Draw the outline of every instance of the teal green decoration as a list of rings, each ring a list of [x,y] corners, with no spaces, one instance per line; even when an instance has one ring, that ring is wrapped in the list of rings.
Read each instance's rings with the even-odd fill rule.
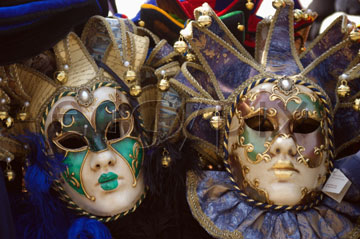
[[[84,190],[83,192],[82,185],[80,175],[80,171],[83,161],[85,158],[88,152],[88,150],[83,150],[85,151],[75,152],[69,152],[66,156],[64,160],[64,164],[66,165],[66,171],[62,173],[64,178],[72,188],[80,194],[85,195]]]
[[[143,148],[141,142],[136,139],[129,137],[127,137],[115,143],[111,144],[111,147],[125,159],[128,163],[130,167],[133,171],[136,178],[137,178],[138,174],[139,174],[143,159]]]

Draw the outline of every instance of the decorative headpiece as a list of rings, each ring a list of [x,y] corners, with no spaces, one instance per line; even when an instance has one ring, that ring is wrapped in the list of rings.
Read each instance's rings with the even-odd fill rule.
[[[332,160],[346,148],[353,147],[360,148],[353,144],[359,140],[359,84],[354,79],[358,78],[359,59],[358,52],[360,47],[358,29],[344,18],[339,18],[303,52],[299,56],[294,40],[294,14],[292,1],[277,0],[272,3],[277,10],[271,21],[270,27],[265,33],[267,37],[261,36],[264,32],[258,31],[257,39],[266,39],[263,45],[257,40],[256,60],[244,49],[207,4],[195,9],[195,21],[190,22],[181,34],[187,41],[199,60],[199,64],[188,62],[182,66],[182,71],[170,83],[179,92],[186,97],[186,117],[183,130],[186,137],[193,142],[194,148],[208,161],[210,168],[221,165],[223,161],[235,188],[250,203],[269,209],[305,209],[314,205],[321,199],[320,188],[326,178],[327,170],[332,167]],[[325,166],[318,175],[317,184],[315,191],[303,189],[301,202],[285,204],[274,203],[259,189],[262,185],[256,180],[249,182],[246,176],[248,169],[243,164],[239,165],[238,157],[246,158],[251,164],[271,161],[279,151],[269,152],[277,139],[295,141],[296,148],[287,151],[301,163],[311,169],[319,167],[319,162],[323,162]],[[306,134],[317,131],[325,141],[319,141],[312,153],[308,148],[301,146],[300,141],[295,134]],[[283,170],[298,171],[292,164],[281,162],[271,169],[280,181],[288,179],[291,174],[285,175]],[[212,21],[206,27],[198,21],[203,12],[207,12]],[[245,126],[259,131],[260,139],[252,138],[250,131],[243,130]],[[269,118],[275,117],[288,117],[286,121],[269,123]],[[240,155],[236,155],[238,148],[243,150]],[[291,133],[286,132],[288,126]]]
[[[164,65],[177,55],[169,45],[145,29],[138,28],[128,19],[106,18],[97,16],[92,18],[85,27],[81,40],[73,32],[54,46],[54,52],[56,57],[57,69],[54,75],[55,81],[29,67],[17,64],[1,68],[1,97],[4,101],[0,110],[3,114],[5,122],[11,121],[6,131],[2,132],[1,141],[11,142],[0,146],[3,153],[13,158],[10,149],[21,151],[15,148],[17,141],[12,139],[11,134],[24,134],[28,131],[41,134],[46,142],[46,148],[55,154],[64,156],[65,172],[61,171],[62,177],[54,182],[54,188],[59,192],[60,198],[68,202],[68,207],[83,215],[102,221],[114,220],[135,210],[144,198],[144,185],[143,181],[144,171],[140,169],[144,162],[145,146],[151,145],[154,128],[155,108],[158,98],[156,87],[157,81],[155,68],[161,67],[160,71],[167,70],[168,77],[176,74],[179,67],[175,64]],[[89,189],[90,185],[84,186],[83,177],[87,166],[95,171],[103,167],[114,167],[110,173],[105,171],[100,175],[93,175],[96,184],[109,194],[113,193],[118,186],[124,187],[126,180],[131,181],[129,188],[134,188],[133,195],[121,196],[125,200],[133,200],[121,210],[107,208],[117,203],[108,203],[99,209],[90,205],[101,201]],[[53,178],[52,161],[44,162],[47,177]],[[87,198],[83,204],[78,200],[73,200],[79,195]],[[30,166],[38,164],[35,159]],[[95,157],[100,162],[92,162]],[[126,170],[119,173],[115,170]]]

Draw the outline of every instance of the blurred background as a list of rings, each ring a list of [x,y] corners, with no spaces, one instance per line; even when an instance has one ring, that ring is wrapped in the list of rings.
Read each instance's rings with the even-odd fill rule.
[[[133,18],[137,14],[139,10],[141,5],[145,2],[147,1],[144,0],[116,0],[116,4],[118,9],[118,12],[127,15],[129,18]],[[258,15],[264,17],[271,15],[275,12],[275,10],[272,6],[272,0],[264,0],[263,3],[258,12]],[[336,12],[325,19],[320,29],[320,33],[321,32],[337,17],[342,14],[344,13],[342,12]],[[311,4],[312,0],[300,0],[301,4],[302,4],[303,8],[306,8]],[[350,14],[349,18],[352,22],[353,21],[358,24],[360,23],[360,17],[351,15]],[[348,2],[348,0],[342,0],[344,4]]]
[[[143,0],[130,0],[132,1],[126,0],[116,0],[116,3],[119,13],[122,13],[126,15],[130,18],[136,17],[135,16],[139,10],[141,5],[145,2],[147,1]],[[265,17],[272,14],[275,11],[273,7],[271,6],[272,0],[265,0],[262,2],[264,2],[262,6],[259,10],[259,15]],[[300,0],[301,4],[305,8],[313,1],[311,0]]]

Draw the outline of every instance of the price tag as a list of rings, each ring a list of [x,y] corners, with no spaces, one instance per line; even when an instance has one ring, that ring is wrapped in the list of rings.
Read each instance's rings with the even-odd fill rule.
[[[327,195],[333,199],[340,203],[351,185],[351,181],[338,169],[335,168],[331,174],[327,181],[323,187],[322,191]]]

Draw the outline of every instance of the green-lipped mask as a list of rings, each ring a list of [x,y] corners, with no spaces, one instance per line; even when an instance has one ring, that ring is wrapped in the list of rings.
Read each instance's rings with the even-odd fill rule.
[[[144,189],[141,167],[144,156],[143,143],[137,134],[130,106],[124,94],[119,91],[109,87],[102,87],[92,92],[86,90],[92,100],[91,104],[85,106],[77,97],[67,96],[60,99],[53,106],[46,121],[46,132],[55,152],[64,154],[63,162],[66,166],[66,170],[63,174],[64,184],[64,189],[79,206],[96,215],[106,216],[125,211],[133,206],[143,193]]]

